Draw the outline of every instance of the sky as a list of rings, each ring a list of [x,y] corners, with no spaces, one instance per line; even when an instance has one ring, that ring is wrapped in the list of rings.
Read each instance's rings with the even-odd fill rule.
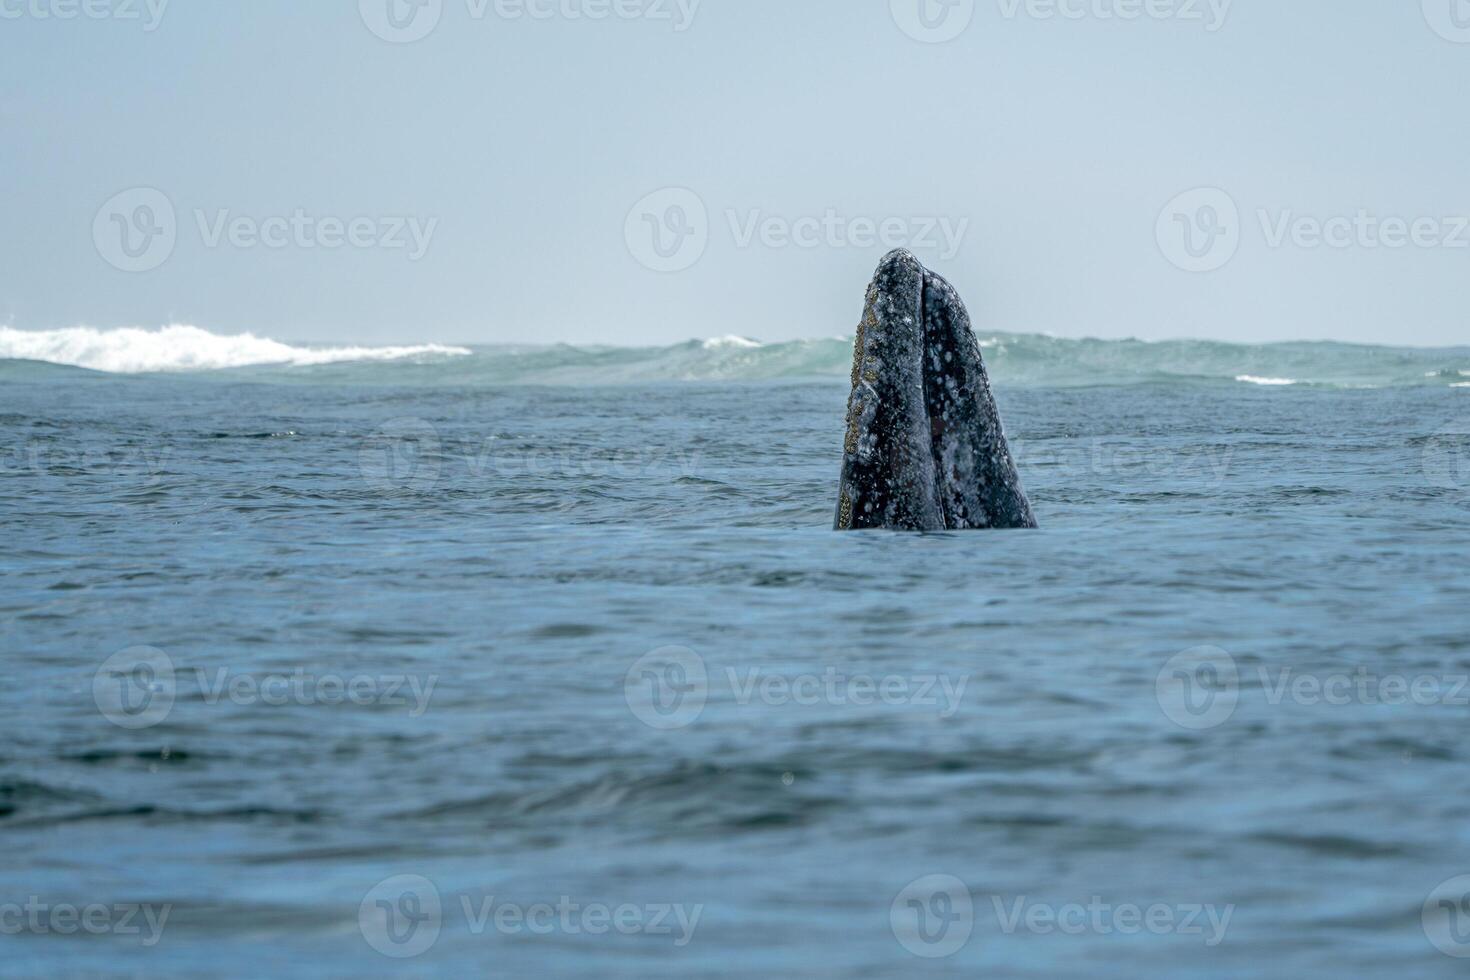
[[[25,329],[188,324],[297,342],[658,344],[733,334],[767,341],[852,334],[873,267],[890,246],[906,246],[961,288],[979,329],[1106,337],[1204,337],[1243,342],[1303,339],[1446,346],[1470,340],[1470,0],[463,0],[0,0],[0,324]]]

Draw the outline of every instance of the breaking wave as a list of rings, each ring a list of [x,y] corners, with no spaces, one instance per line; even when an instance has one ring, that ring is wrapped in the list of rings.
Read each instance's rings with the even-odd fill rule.
[[[98,329],[87,327],[34,331],[0,327],[0,359],[32,360],[113,373],[133,373],[214,370],[264,365],[305,366],[358,361],[384,361],[472,354],[469,349],[434,345],[375,347],[298,347],[248,333],[221,336],[193,326],[175,325],[153,330],[137,328]]]
[[[1287,386],[1299,384],[1296,379],[1282,378],[1260,377],[1249,375],[1240,375],[1235,380],[1239,382],[1265,386]]]
[[[569,346],[310,346],[290,344],[252,334],[218,335],[193,326],[171,326],[155,330],[75,328],[29,332],[0,326],[0,372],[7,378],[50,377],[63,366],[113,373],[189,373],[286,382],[488,385],[613,385],[658,382],[752,382],[794,380],[845,381],[851,373],[852,336],[763,343],[746,337],[727,336],[657,347]],[[1159,341],[1079,339],[987,332],[979,340],[997,385],[1065,387],[1147,384],[1243,386],[1288,390],[1320,388],[1464,387],[1470,375],[1470,347],[1432,349],[1312,342],[1249,345],[1206,341]]]

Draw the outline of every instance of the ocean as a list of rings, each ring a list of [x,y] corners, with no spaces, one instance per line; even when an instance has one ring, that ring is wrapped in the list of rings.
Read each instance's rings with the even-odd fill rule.
[[[654,348],[404,346],[338,349],[177,327],[162,331],[0,331],[0,631],[9,674],[0,726],[0,943],[6,976],[603,976],[1373,978],[1461,976],[1470,950],[1470,679],[1470,349],[1082,340],[999,333],[980,337],[1038,532],[832,533],[852,338],[765,344],[733,337]]]

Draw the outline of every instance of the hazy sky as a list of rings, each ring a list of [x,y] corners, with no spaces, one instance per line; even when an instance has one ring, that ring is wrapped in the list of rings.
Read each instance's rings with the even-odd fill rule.
[[[851,333],[871,269],[889,244],[904,243],[962,288],[981,328],[1101,336],[1348,340],[1442,345],[1470,341],[1470,64],[1470,0],[603,0],[0,0],[0,195],[0,323],[28,329],[184,323],[287,340],[659,343],[734,333],[769,340]]]

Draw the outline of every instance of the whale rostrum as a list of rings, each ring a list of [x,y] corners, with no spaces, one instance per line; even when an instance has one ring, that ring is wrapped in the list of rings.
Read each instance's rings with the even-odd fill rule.
[[[946,530],[1037,527],[1010,453],[981,354],[966,310],[956,290],[945,279],[925,269],[911,253],[900,249],[884,257],[868,289],[864,314],[857,332],[836,525],[836,529]]]

